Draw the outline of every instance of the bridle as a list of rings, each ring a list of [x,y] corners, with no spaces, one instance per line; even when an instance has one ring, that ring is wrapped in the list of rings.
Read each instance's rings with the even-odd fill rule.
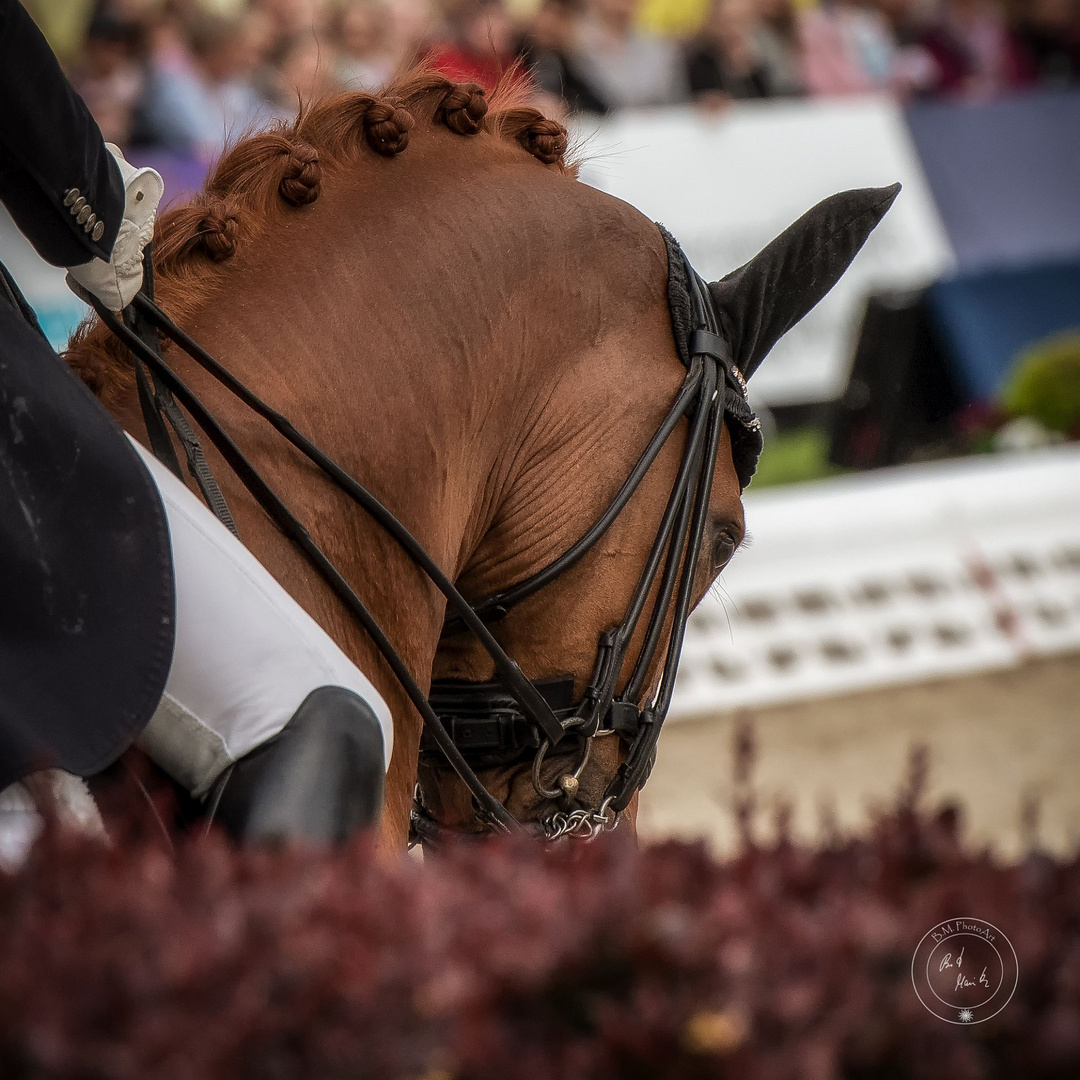
[[[478,818],[488,828],[512,832],[523,827],[482,784],[476,770],[533,757],[532,780],[539,796],[561,804],[541,825],[545,837],[592,837],[615,826],[623,810],[649,777],[659,735],[670,705],[692,597],[695,572],[706,523],[724,417],[736,420],[743,433],[744,460],[736,465],[744,487],[760,453],[760,425],[747,404],[745,383],[722,334],[709,290],[670,235],[661,228],[669,254],[669,300],[676,339],[687,373],[670,409],[611,503],[587,532],[556,560],[524,581],[474,604],[465,599],[413,536],[379,500],[174,324],[153,301],[152,255],[147,251],[144,289],[118,319],[93,296],[85,296],[103,322],[134,355],[140,402],[154,452],[180,476],[179,464],[165,425],[167,420],[183,447],[189,469],[214,512],[235,533],[235,526],[192,429],[176,405],[184,407],[277,526],[296,543],[368,633],[425,722],[420,756],[425,765],[454,769],[471,793]],[[449,612],[444,637],[470,631],[493,660],[496,683],[435,682],[428,698],[355,591],[204,405],[163,359],[159,335],[167,337],[306,456],[386,530],[446,597]],[[577,564],[599,541],[625,507],[683,417],[690,421],[685,449],[657,534],[622,621],[601,635],[594,671],[582,698],[574,703],[572,678],[531,682],[495,639],[487,626]],[[626,757],[595,808],[576,806],[579,781],[595,739],[616,736],[626,745]],[[549,753],[572,746],[576,752],[573,767],[550,789],[543,781],[542,766]],[[412,838],[431,843],[446,831],[428,813],[418,796],[413,813]],[[657,592],[637,657],[621,691],[617,685],[652,590]],[[639,705],[670,614],[671,628],[655,690],[645,705]]]
[[[602,634],[591,679],[576,707],[568,699],[573,692],[572,677],[536,684],[559,718],[563,736],[557,741],[528,722],[499,683],[435,682],[430,701],[471,766],[480,769],[532,758],[532,783],[538,795],[567,804],[543,822],[547,837],[578,836],[590,838],[612,827],[651,772],[659,734],[671,702],[706,522],[724,417],[732,410],[756,432],[761,427],[746,403],[746,385],[720,332],[708,287],[666,232],[670,259],[678,258],[685,273],[692,329],[686,342],[687,374],[667,414],[613,500],[589,530],[567,551],[528,579],[474,604],[474,612],[489,623],[502,618],[517,604],[541,590],[580,561],[604,535],[637,490],[681,419],[688,418],[690,425],[682,460],[649,554],[621,623]],[[593,739],[616,735],[626,747],[626,758],[595,808],[573,808],[580,778],[589,757]],[[573,741],[578,752],[574,764],[553,789],[543,782],[541,765],[555,747]],[[631,674],[620,691],[617,685],[650,593],[657,594]],[[639,705],[670,614],[672,626],[656,688],[647,704]],[[436,839],[439,830],[420,802],[413,825],[424,839]],[[434,768],[445,767],[430,738],[421,743],[421,762]],[[443,636],[453,636],[465,629],[457,620],[449,620]]]

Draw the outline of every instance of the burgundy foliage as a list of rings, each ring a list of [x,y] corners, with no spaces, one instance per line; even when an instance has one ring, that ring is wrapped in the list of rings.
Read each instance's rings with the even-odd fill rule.
[[[219,836],[181,841],[171,853],[150,835],[108,847],[50,829],[20,874],[0,878],[0,1076],[7,1080],[338,1080],[502,1080],[731,1077],[740,1080],[891,1080],[1074,1079],[1080,1075],[1080,860],[1062,864],[1038,853],[1011,867],[962,849],[956,812],[921,813],[903,799],[865,838],[833,840],[814,852],[783,840],[758,845],[747,836],[742,855],[720,863],[699,846],[669,843],[639,852],[620,839],[547,851],[530,843],[499,842],[455,850],[425,863],[378,861],[365,842],[339,853],[233,851]],[[919,939],[939,921],[962,915],[989,920],[1009,935],[1020,960],[1016,997],[996,1018],[968,1029],[946,1024],[925,1011],[912,990],[909,963]]]

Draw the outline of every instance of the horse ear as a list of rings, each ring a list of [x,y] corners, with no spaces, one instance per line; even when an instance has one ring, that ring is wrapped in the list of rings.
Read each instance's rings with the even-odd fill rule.
[[[739,368],[748,379],[779,339],[798,322],[832,289],[897,197],[902,185],[896,184],[887,188],[850,190],[825,199],[778,236],[752,260],[709,287]]]

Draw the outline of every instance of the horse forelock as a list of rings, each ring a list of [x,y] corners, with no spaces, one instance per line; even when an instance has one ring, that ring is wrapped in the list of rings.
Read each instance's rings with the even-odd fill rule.
[[[264,234],[278,215],[312,204],[320,195],[325,168],[355,165],[363,158],[393,157],[406,150],[416,124],[438,125],[466,138],[483,132],[520,146],[524,152],[574,178],[577,166],[567,158],[568,137],[565,128],[529,103],[533,85],[516,64],[507,70],[490,96],[475,84],[460,84],[421,64],[400,75],[378,92],[355,91],[336,94],[301,108],[295,120],[240,138],[225,151],[202,188],[189,202],[160,214],[156,224],[154,257],[158,300],[180,324],[203,307],[217,286],[215,267],[229,260],[243,244]],[[122,346],[94,319],[78,328],[65,358],[106,406],[115,406],[133,387],[133,375]]]

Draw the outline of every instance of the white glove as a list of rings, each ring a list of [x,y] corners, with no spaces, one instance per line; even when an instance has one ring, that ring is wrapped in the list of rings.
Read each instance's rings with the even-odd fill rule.
[[[110,310],[120,311],[131,303],[143,282],[142,251],[152,238],[156,211],[164,192],[164,183],[159,173],[150,168],[137,169],[128,163],[117,146],[107,142],[106,147],[116,160],[124,182],[126,195],[125,211],[109,263],[94,257],[90,262],[68,269],[68,284],[78,296],[83,290],[97,296]]]

